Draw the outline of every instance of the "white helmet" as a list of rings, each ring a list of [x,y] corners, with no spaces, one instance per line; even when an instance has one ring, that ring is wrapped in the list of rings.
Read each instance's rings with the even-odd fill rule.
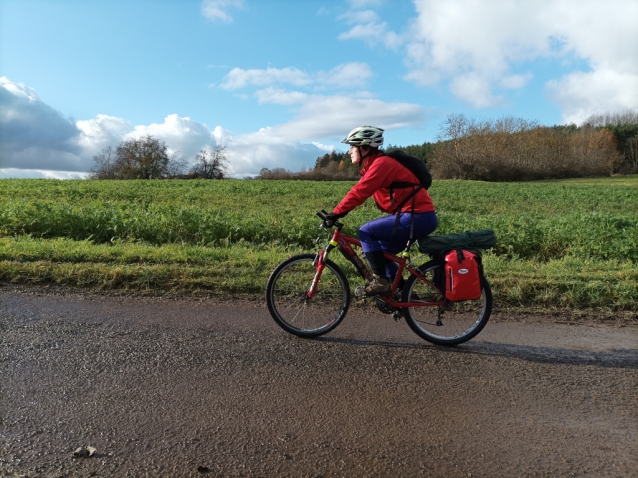
[[[345,143],[357,146],[362,146],[367,145],[373,147],[380,147],[383,143],[383,129],[371,126],[361,126],[352,130],[342,142]]]

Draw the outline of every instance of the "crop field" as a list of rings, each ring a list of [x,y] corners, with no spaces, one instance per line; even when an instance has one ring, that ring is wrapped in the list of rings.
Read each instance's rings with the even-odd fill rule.
[[[278,262],[291,254],[315,249],[314,240],[320,235],[316,210],[332,210],[353,183],[335,182],[232,180],[216,181],[98,181],[0,180],[0,282],[56,283],[93,288],[128,290],[152,294],[170,293],[189,294],[263,293],[268,275]],[[486,273],[493,286],[497,306],[596,308],[638,310],[638,175],[607,178],[523,183],[489,183],[469,181],[436,181],[430,190],[436,205],[440,223],[437,234],[492,227],[498,236],[498,245],[484,256]],[[359,225],[381,215],[370,200],[345,218],[346,232],[355,235]],[[353,282],[358,282],[349,263],[342,266]]]

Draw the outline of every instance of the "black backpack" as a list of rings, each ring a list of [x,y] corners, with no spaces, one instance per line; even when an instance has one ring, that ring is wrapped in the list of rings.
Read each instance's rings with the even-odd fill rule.
[[[393,150],[395,151],[385,152],[383,154],[396,160],[411,171],[417,178],[421,186],[427,190],[432,185],[432,177],[425,163],[425,162],[414,156],[408,154],[400,150]],[[413,186],[415,184],[409,183],[396,183],[399,184],[405,184],[405,187]],[[399,187],[398,185],[393,187]]]
[[[428,189],[432,183],[432,177],[427,168],[425,162],[400,150],[395,151],[385,152],[382,154],[394,159],[407,168],[415,175],[420,183],[415,183],[395,181],[389,185],[390,195],[393,199],[393,189],[413,188],[413,191],[399,204],[395,210],[396,216],[395,224],[393,229],[392,238],[397,230],[402,207],[419,192],[422,188]],[[412,220],[410,235],[410,242],[413,237],[414,220]]]

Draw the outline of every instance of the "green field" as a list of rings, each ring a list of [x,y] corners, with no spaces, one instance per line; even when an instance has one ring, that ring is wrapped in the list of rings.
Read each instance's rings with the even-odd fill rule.
[[[313,249],[319,230],[315,210],[332,208],[353,184],[338,182],[224,180],[217,181],[95,181],[0,180],[0,281],[49,282],[95,288],[126,289],[151,293],[263,293],[268,275],[277,263],[290,254]],[[437,234],[492,227],[500,240],[496,248],[485,256],[486,271],[499,306],[638,309],[638,175],[608,178],[524,183],[490,183],[467,181],[436,181],[430,191],[441,221]],[[355,235],[358,225],[381,215],[370,201],[345,217],[346,231]],[[343,268],[352,274],[353,268],[346,263]]]

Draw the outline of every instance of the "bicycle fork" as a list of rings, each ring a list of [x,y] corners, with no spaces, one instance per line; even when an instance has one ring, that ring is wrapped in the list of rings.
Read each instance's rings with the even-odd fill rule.
[[[325,263],[318,258],[312,264],[316,266],[317,270],[314,277],[310,287],[306,294],[306,298],[313,298],[317,290],[317,287],[321,277],[322,273],[325,268]]]
[[[325,250],[319,250],[313,262],[313,266],[317,269],[309,290],[308,290],[306,294],[306,298],[313,298],[317,291],[317,289],[322,273],[325,268],[325,263],[327,259],[329,253],[333,248],[338,246],[338,242],[331,240],[329,244]]]

